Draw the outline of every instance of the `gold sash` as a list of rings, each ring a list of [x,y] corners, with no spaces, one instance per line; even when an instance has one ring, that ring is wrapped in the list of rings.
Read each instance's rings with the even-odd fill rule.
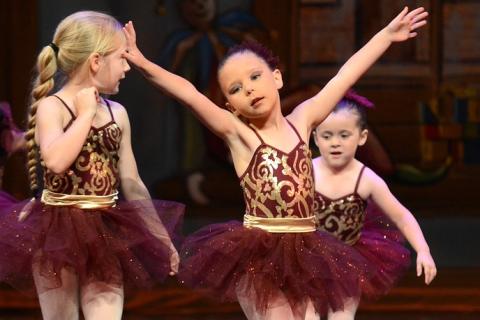
[[[87,195],[74,195],[51,192],[51,191],[44,189],[41,198],[41,202],[48,205],[57,206],[71,206],[82,209],[93,209],[106,208],[111,207],[115,205],[118,198],[118,191],[112,194],[103,196]]]
[[[263,218],[245,214],[244,219],[243,225],[247,228],[259,228],[268,232],[273,233],[301,233],[312,232],[316,230],[314,216],[306,218]]]

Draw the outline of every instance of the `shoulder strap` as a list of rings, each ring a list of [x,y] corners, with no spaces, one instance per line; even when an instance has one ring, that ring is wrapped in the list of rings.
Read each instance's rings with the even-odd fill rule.
[[[112,111],[111,108],[110,102],[106,99],[103,99],[105,102],[109,111],[109,114],[110,112],[112,122],[115,122],[114,116]]]
[[[56,95],[52,95],[55,97],[61,101],[61,102],[66,108],[70,114],[72,118],[72,119],[76,119],[76,116],[75,115],[65,102],[65,101],[58,96]]]
[[[357,191],[362,175],[366,166],[364,164],[360,171],[357,179],[354,191],[354,193],[357,193]]]
[[[286,118],[284,119],[286,119],[288,123],[294,131],[296,134],[299,140],[303,142],[303,139],[302,139],[294,125]]]
[[[264,141],[260,135],[255,129],[255,128],[250,125],[248,125],[253,131],[263,145],[264,143],[265,145]]]

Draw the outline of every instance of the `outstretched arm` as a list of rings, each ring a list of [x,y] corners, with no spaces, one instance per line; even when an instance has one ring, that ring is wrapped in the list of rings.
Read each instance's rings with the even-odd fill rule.
[[[124,28],[124,33],[126,37],[128,50],[123,54],[132,64],[136,66],[147,79],[166,94],[174,98],[191,109],[203,123],[204,123],[216,134],[222,138],[225,138],[232,134],[235,127],[235,118],[230,112],[219,107],[201,93],[187,80],[164,69],[145,58],[136,45],[136,34],[132,22],[128,22]]]
[[[377,175],[370,170],[368,170],[369,183],[371,187],[371,195],[372,199],[395,224],[406,238],[417,253],[416,268],[418,277],[422,274],[422,269],[425,276],[425,283],[428,284],[435,278],[437,272],[435,264],[430,252],[430,250],[418,223],[410,211],[403,206],[393,195],[384,181]]]
[[[352,87],[355,83],[387,49],[393,42],[399,42],[407,40],[416,36],[415,30],[426,24],[426,18],[428,14],[422,7],[409,12],[407,7],[398,15],[383,29],[379,32],[364,46],[349,59],[341,68],[337,74],[326,84],[324,88],[313,97],[298,106],[291,115],[299,122],[304,124],[310,131],[324,120],[350,87]]]

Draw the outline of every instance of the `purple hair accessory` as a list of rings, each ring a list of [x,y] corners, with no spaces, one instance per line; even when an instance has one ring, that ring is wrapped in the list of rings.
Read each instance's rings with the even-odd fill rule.
[[[353,89],[349,89],[346,93],[344,97],[344,99],[345,99],[352,102],[357,104],[360,106],[367,108],[374,108],[374,104],[366,98],[357,94]]]

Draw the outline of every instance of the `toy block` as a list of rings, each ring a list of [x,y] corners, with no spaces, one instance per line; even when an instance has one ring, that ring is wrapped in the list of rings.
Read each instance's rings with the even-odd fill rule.
[[[459,124],[442,124],[438,126],[438,129],[439,137],[443,139],[455,140],[456,139],[461,139],[463,134],[463,126]]]
[[[430,107],[429,104],[422,102],[419,103],[420,122],[423,124],[436,124],[438,123],[438,119]]]
[[[454,120],[458,123],[466,123],[468,120],[468,99],[464,98],[456,98],[454,101]]]

